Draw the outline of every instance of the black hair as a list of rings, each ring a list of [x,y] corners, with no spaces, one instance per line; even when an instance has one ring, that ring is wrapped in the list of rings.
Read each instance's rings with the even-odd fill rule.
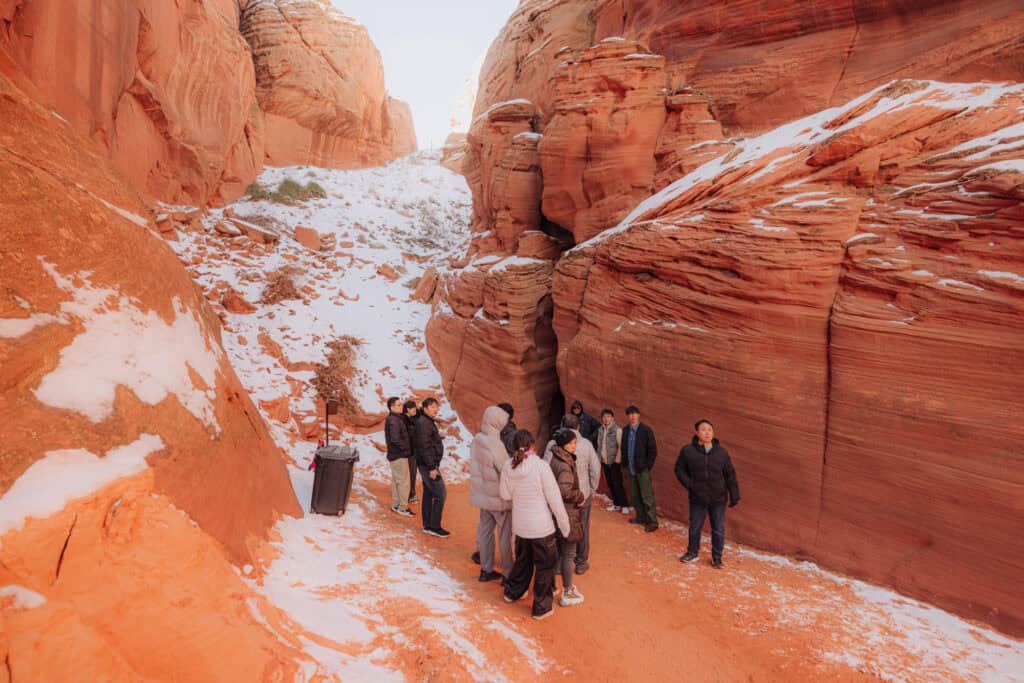
[[[637,406],[633,405],[629,405],[631,406],[627,407],[625,412],[627,415],[634,414],[640,414],[640,410]]]
[[[414,400],[407,400],[403,405],[403,412],[407,412],[411,409],[414,409],[418,406]]]
[[[394,396],[387,398],[387,408],[390,410],[394,404],[399,402],[400,398]]]
[[[584,412],[583,404],[578,400],[574,400],[571,405],[570,410],[570,412],[576,408],[580,409],[581,413]]]
[[[438,400],[433,397],[429,397],[424,399],[421,405],[421,409],[425,410],[432,405],[437,404]]]
[[[553,438],[557,446],[563,448],[577,438],[575,433],[568,429],[562,429],[555,432]]]
[[[606,414],[614,417],[614,413],[612,409],[608,408],[604,408],[603,410],[602,408],[601,414],[602,416]]]
[[[698,431],[701,425],[705,423],[713,427],[713,423],[709,420],[705,419],[699,419],[694,425],[694,431]]]
[[[506,402],[503,402],[496,405],[507,413],[510,421],[514,416],[514,409],[512,405]]]
[[[515,450],[512,458],[511,465],[513,469],[517,468],[525,458],[526,454],[533,445],[535,441],[533,436],[528,430],[520,429],[513,434],[512,440],[512,444]]]

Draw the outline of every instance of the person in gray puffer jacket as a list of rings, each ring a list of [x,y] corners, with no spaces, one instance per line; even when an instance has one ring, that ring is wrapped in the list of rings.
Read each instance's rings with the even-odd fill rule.
[[[500,435],[509,419],[508,412],[497,406],[490,406],[484,412],[481,429],[470,444],[470,504],[480,510],[476,538],[481,568],[479,582],[492,581],[509,575],[513,564],[510,502],[503,499],[500,494],[500,481],[501,473],[509,457]],[[503,573],[494,572],[495,546],[495,528],[498,532],[498,544],[501,557]]]

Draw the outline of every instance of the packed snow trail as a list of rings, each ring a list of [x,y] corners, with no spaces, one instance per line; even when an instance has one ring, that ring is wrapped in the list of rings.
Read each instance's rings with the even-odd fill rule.
[[[450,258],[465,254],[471,199],[464,180],[439,166],[437,154],[420,153],[374,170],[336,171],[303,167],[267,169],[258,181],[271,191],[284,179],[321,184],[328,197],[289,205],[247,199],[233,204],[227,212],[278,237],[276,244],[264,246],[239,233],[222,209],[208,213],[203,230],[182,232],[172,244],[224,321],[223,345],[285,455],[297,498],[308,511],[313,474],[307,469],[321,424],[310,382],[330,340],[343,336],[356,338],[356,374],[350,388],[363,413],[363,434],[331,435],[360,449],[349,512],[339,519],[314,515],[282,520],[260,566],[242,568],[252,587],[289,617],[264,614],[253,599],[252,615],[285,642],[300,645],[316,664],[304,665],[303,680],[535,680],[557,675],[663,680],[685,671],[694,678],[862,679],[1024,681],[1024,644],[889,591],[782,558],[729,545],[726,573],[678,563],[676,556],[685,543],[685,529],[668,522],[660,535],[639,534],[622,516],[594,509],[592,570],[579,579],[587,601],[540,624],[528,619],[528,606],[503,604],[497,584],[479,584],[468,556],[474,546],[475,511],[468,506],[465,484],[469,435],[445,401],[440,379],[424,348],[424,330],[431,308],[408,299],[414,284],[431,264],[444,271]],[[442,471],[451,485],[444,518],[454,537],[443,542],[421,535],[419,518],[401,518],[389,512],[389,470],[382,452],[384,397],[438,395],[448,452]],[[269,279],[280,272],[293,279],[299,298],[266,304],[259,302]],[[296,225],[318,230],[326,247],[316,252],[293,238]],[[231,292],[251,306],[251,312],[231,313],[220,302],[229,303]]]

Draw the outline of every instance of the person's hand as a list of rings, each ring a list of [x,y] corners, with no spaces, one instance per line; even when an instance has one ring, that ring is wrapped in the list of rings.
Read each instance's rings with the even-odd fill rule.
[[[439,474],[438,469],[434,469],[429,471],[429,475],[432,480],[436,480],[438,478]]]
[[[731,508],[736,506],[740,502],[739,499],[735,499],[735,500],[730,501],[729,506]]]

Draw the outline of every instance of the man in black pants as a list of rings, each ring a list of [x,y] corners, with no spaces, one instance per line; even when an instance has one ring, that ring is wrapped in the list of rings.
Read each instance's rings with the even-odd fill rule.
[[[410,482],[408,503],[417,505],[420,501],[416,494],[417,465],[414,453],[408,458],[410,474]],[[414,421],[418,411],[416,401],[410,400],[403,403],[403,413],[407,430],[412,441],[412,437]]]
[[[705,519],[710,515],[712,535],[712,565],[716,568],[721,568],[725,534],[725,510],[727,501],[730,508],[736,506],[740,499],[737,478],[728,452],[714,436],[714,427],[707,419],[696,422],[694,428],[696,433],[691,443],[681,449],[675,467],[676,477],[689,493],[689,536],[687,553],[679,558],[683,562],[690,562],[698,558],[701,534]]]
[[[441,527],[441,519],[446,496],[446,488],[439,469],[444,453],[444,445],[435,421],[439,408],[438,400],[430,396],[423,401],[419,415],[415,418],[413,436],[414,451],[423,485],[422,516],[424,533],[443,538],[449,537],[450,533]]]
[[[659,528],[651,472],[657,457],[656,440],[652,429],[640,421],[640,412],[638,407],[631,405],[626,409],[627,425],[622,431],[620,447],[623,453],[622,462],[627,466],[628,478],[630,485],[630,495],[635,511],[635,517],[629,520],[630,523],[643,525],[645,532],[653,532]]]

